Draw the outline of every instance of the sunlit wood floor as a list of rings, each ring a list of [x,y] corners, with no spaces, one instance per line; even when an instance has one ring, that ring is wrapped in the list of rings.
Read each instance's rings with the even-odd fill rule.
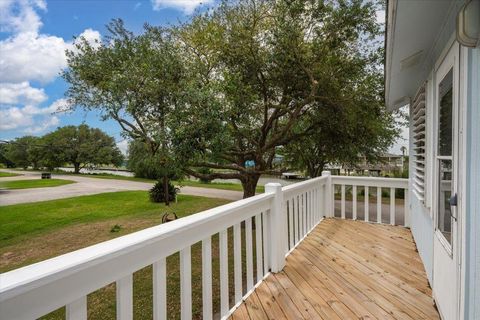
[[[434,306],[423,265],[418,254],[410,231],[406,228],[337,219],[326,219],[288,256],[286,266],[282,272],[269,276],[240,306],[232,315],[231,319],[322,319],[326,320],[357,319],[440,319]]]

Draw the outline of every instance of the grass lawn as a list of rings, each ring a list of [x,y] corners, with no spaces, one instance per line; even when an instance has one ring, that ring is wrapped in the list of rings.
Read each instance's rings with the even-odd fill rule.
[[[221,189],[225,190],[242,191],[243,193],[243,189],[241,184],[231,183],[227,182],[223,183],[217,182],[205,183],[199,182],[201,181],[188,180],[185,180],[181,181],[175,181],[175,184],[183,186],[189,186],[206,188]],[[263,193],[264,191],[264,186],[257,186],[256,188],[256,192],[259,193]]]
[[[195,180],[184,180],[180,181],[173,181],[174,185],[208,188],[227,190],[239,191],[243,191],[242,185],[238,183],[226,182],[219,182],[203,183],[199,181]],[[157,180],[150,179],[133,177],[125,176],[110,174],[81,174],[93,178],[105,179],[124,180],[143,182],[150,182],[154,183]],[[258,193],[264,193],[264,186],[257,186],[256,191]],[[72,173],[67,173],[61,172],[61,174],[74,174]]]
[[[19,176],[19,174],[12,173],[8,172],[0,171],[0,178],[3,177],[10,177]]]
[[[213,207],[227,203],[227,200],[179,195],[178,202],[166,208],[163,204],[151,203],[148,199],[148,193],[144,191],[128,191],[86,196],[41,202],[0,207],[0,273],[65,253],[149,227],[160,224],[163,212],[175,212],[180,218]],[[134,273],[134,319],[152,319],[152,276],[151,267],[149,266]],[[115,319],[115,284],[111,284],[93,293],[88,295],[88,319]],[[180,319],[179,258],[178,253],[167,257],[167,297],[169,319]],[[201,293],[201,243],[192,245],[192,295],[194,319],[201,319],[202,298]],[[218,235],[213,235],[212,241],[213,296],[214,312],[219,312],[219,268]],[[230,296],[233,297],[233,233],[230,227],[228,231],[229,241],[229,280]],[[66,311],[62,308],[44,317],[46,319],[64,319]],[[112,227],[119,224],[120,228],[119,232],[112,232]],[[245,251],[243,259],[243,269],[245,274]],[[245,241],[244,233],[241,240]]]
[[[33,188],[54,187],[74,183],[74,181],[61,179],[34,179],[30,180],[22,180],[4,181],[0,181],[0,188],[11,189],[22,189]]]

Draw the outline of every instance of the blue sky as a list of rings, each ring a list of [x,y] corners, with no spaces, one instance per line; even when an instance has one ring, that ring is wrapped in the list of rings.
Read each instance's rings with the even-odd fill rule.
[[[57,108],[65,104],[64,95],[67,86],[59,76],[62,69],[66,67],[65,50],[71,48],[74,37],[81,35],[90,40],[101,38],[106,34],[105,24],[114,18],[123,18],[128,29],[140,33],[145,22],[155,25],[169,25],[188,19],[194,10],[203,10],[214,5],[214,0],[160,0],[142,1],[130,0],[0,0],[0,140],[8,140],[29,134],[42,135],[58,127],[71,124],[76,125],[84,122],[94,127],[98,127],[114,137],[124,152],[128,143],[121,137],[119,125],[112,121],[101,121],[98,115],[93,112],[77,111],[73,113],[56,113]],[[391,149],[396,152],[404,142],[400,142]],[[379,13],[377,19],[383,22],[383,13]]]
[[[99,127],[115,137],[121,148],[125,151],[126,143],[121,136],[119,126],[113,121],[101,121],[95,112],[77,111],[73,113],[54,113],[55,110],[65,104],[64,95],[67,85],[58,75],[66,65],[64,50],[71,47],[74,37],[81,35],[89,39],[101,38],[106,32],[105,24],[114,18],[123,18],[128,29],[140,33],[145,22],[155,25],[173,24],[188,19],[195,9],[203,10],[212,5],[212,0],[154,0],[150,1],[100,0],[0,0],[0,139],[7,140],[28,134],[41,135],[63,125],[86,123],[94,127]]]

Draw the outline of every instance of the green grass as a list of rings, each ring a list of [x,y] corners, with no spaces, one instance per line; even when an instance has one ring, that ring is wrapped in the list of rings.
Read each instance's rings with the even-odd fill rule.
[[[19,176],[19,174],[12,173],[8,172],[0,171],[0,177],[10,177]]]
[[[31,180],[22,180],[4,181],[0,181],[0,188],[11,189],[24,189],[33,188],[54,187],[74,183],[76,182],[70,180],[56,179],[33,179]]]
[[[224,200],[183,195],[179,195],[178,202],[166,207],[162,204],[151,203],[148,198],[148,193],[144,191],[128,191],[41,202],[32,204],[24,204],[0,207],[0,257],[12,260],[3,264],[0,272],[8,271],[21,266],[43,260],[54,256],[151,226],[158,225],[162,212],[174,212],[181,217],[229,202]],[[134,319],[151,319],[153,315],[152,308],[152,270],[150,265],[134,273]],[[88,318],[102,320],[115,319],[115,284],[111,284],[88,295]],[[167,257],[167,297],[168,319],[180,319],[180,286],[179,253]],[[193,319],[202,319],[202,298],[201,275],[202,257],[201,242],[192,245],[192,299]],[[218,233],[212,236],[213,313],[219,313],[219,252]],[[233,230],[228,228],[229,247],[228,252],[229,265],[233,266]],[[43,317],[43,319],[65,319],[65,308],[61,308]],[[246,271],[245,235],[242,235],[242,249],[243,279]],[[229,266],[229,283],[234,284],[233,268]],[[120,231],[113,233],[109,229],[117,224],[121,226]],[[234,285],[229,285],[230,297],[233,297]],[[46,246],[49,246],[47,253],[42,253]],[[255,230],[252,237],[255,244]],[[254,246],[254,258],[256,254]]]
[[[162,204],[149,202],[147,191],[128,191],[123,192],[106,193],[55,200],[6,206],[0,206],[0,247],[17,243],[28,237],[63,228],[73,224],[94,222],[122,217],[137,217],[145,218],[151,216],[158,216],[165,212],[174,212],[181,217],[226,203],[225,200],[179,195],[177,203],[167,207]]]
[[[219,182],[203,183],[199,181],[189,180],[184,180],[182,181],[174,181],[175,184],[183,186],[188,186],[206,188],[220,189],[225,190],[240,191],[244,192],[241,184],[231,183],[227,182],[223,183]],[[256,188],[256,192],[259,193],[263,193],[264,191],[264,186],[257,186]]]
[[[239,191],[243,192],[242,185],[238,183],[226,182],[219,182],[203,183],[199,181],[195,180],[183,180],[179,181],[173,181],[174,185],[208,188],[226,190]],[[105,179],[124,180],[142,182],[150,182],[155,184],[156,180],[152,179],[132,177],[110,174],[80,174],[86,176],[93,178]],[[264,186],[257,186],[256,191],[258,193],[264,193]],[[59,174],[72,174],[74,173],[59,172]]]

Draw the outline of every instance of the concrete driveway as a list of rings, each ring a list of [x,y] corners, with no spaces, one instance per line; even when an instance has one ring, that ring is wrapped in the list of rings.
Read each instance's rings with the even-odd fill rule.
[[[144,190],[148,190],[152,187],[152,183],[123,180],[92,178],[83,176],[52,174],[52,178],[70,180],[74,181],[77,183],[54,187],[7,190],[0,190],[0,206],[58,199],[78,196],[121,191]],[[217,189],[193,187],[186,186],[181,188],[181,194],[236,200],[242,199],[243,193],[238,191],[222,190]],[[0,178],[0,181],[40,179],[40,173],[36,172],[28,172],[9,170],[1,170],[20,174],[23,176],[7,177]]]

